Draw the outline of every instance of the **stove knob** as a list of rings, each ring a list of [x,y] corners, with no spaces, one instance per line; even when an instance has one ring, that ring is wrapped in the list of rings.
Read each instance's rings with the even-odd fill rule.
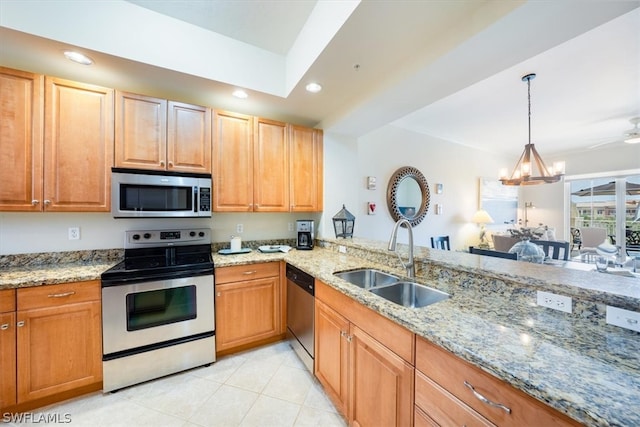
[[[151,234],[149,233],[145,233],[143,237],[146,239],[149,239],[151,236]]]
[[[204,237],[205,235],[206,234],[202,231],[199,232],[199,237]]]
[[[189,233],[190,237],[195,237],[196,233],[195,231],[192,231]]]
[[[132,239],[137,241],[138,240],[140,239],[140,235],[138,234],[134,234],[133,236],[132,234]]]

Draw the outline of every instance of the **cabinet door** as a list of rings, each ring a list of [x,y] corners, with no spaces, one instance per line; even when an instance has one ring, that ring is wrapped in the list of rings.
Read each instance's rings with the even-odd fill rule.
[[[404,426],[413,425],[413,397],[414,371],[413,367],[354,325],[350,325],[352,340],[350,347],[349,362],[350,367],[349,376],[350,391],[349,416],[350,424],[356,426],[370,426],[374,425],[395,426]]]
[[[279,335],[280,330],[279,287],[279,277],[270,277],[242,282],[223,284],[217,284],[216,289],[215,307],[216,313],[216,351],[223,351]]]
[[[205,107],[169,101],[168,106],[168,124],[167,147],[168,170],[201,173],[211,173],[211,110]]]
[[[113,163],[113,91],[110,89],[47,77],[46,82],[45,110],[44,167],[44,210],[49,211],[85,211],[106,212],[110,211],[110,187],[111,167]]]
[[[0,409],[16,404],[16,317],[15,313],[4,313],[0,315],[0,405]]]
[[[348,363],[349,345],[348,341],[349,323],[345,318],[317,299],[315,299],[315,351],[314,370],[317,378],[338,409],[343,414],[347,414],[348,390]]]
[[[0,211],[40,211],[42,207],[42,134],[43,88],[44,76],[0,67],[0,137],[0,188]]]
[[[101,310],[99,301],[85,302],[17,312],[18,324],[25,323],[17,329],[17,349],[19,356],[17,360],[18,384],[18,404],[102,381]]]
[[[285,123],[260,118],[256,118],[254,130],[254,163],[253,194],[254,212],[289,212],[289,168],[288,141]]]
[[[214,111],[214,123],[213,152],[212,158],[214,179],[213,184],[214,190],[213,210],[220,212],[247,212],[253,210],[253,141],[252,128],[253,118],[249,116],[220,111]]]
[[[116,91],[115,122],[115,166],[119,167],[162,170],[166,170],[166,146],[167,100],[135,94]]]
[[[323,211],[323,174],[322,131],[298,126],[290,125],[290,152],[291,212],[310,212]]]

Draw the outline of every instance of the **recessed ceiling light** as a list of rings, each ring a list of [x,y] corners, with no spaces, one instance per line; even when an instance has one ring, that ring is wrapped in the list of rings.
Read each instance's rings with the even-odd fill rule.
[[[65,51],[64,54],[66,58],[74,62],[84,65],[89,65],[93,64],[94,61],[89,57],[78,52],[72,51]]]
[[[248,95],[244,90],[236,90],[233,92],[233,96],[237,98],[244,99],[245,99],[249,96]]]
[[[317,93],[321,91],[322,90],[322,86],[320,84],[316,83],[310,83],[306,85],[306,90],[312,93]]]

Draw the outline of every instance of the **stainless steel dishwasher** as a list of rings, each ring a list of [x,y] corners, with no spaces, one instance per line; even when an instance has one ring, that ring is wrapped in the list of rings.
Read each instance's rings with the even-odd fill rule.
[[[308,369],[313,373],[314,349],[314,288],[315,290],[314,278],[310,275],[291,265],[286,264],[287,290],[287,335],[290,345]]]

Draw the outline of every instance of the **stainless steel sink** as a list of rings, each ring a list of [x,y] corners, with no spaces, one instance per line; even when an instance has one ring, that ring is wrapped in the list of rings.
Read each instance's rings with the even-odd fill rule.
[[[417,283],[401,281],[385,286],[378,287],[370,289],[371,292],[394,303],[411,308],[417,308],[426,306],[441,301],[450,297],[450,295],[444,292]]]
[[[367,289],[399,282],[399,278],[393,275],[374,269],[358,269],[354,270],[334,273],[334,275],[353,284],[362,288]]]

